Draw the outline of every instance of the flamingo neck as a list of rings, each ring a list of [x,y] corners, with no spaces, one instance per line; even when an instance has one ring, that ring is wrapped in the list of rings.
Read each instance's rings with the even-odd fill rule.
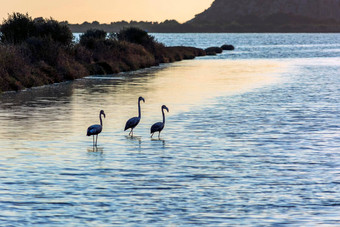
[[[100,124],[102,127],[102,114],[99,115],[100,120]]]
[[[138,102],[138,117],[141,118],[141,113],[140,100]]]
[[[162,107],[162,111],[163,121],[163,125],[165,122],[165,118],[164,109]]]

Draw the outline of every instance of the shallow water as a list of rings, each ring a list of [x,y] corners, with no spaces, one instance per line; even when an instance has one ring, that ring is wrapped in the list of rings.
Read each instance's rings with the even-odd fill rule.
[[[196,60],[179,62],[133,73],[127,73],[111,76],[94,76],[79,80],[20,92],[3,94],[0,99],[0,209],[0,224],[4,226],[16,226],[39,225],[58,226],[165,225],[298,225],[339,225],[340,201],[340,104],[340,81],[339,77],[340,61],[338,46],[340,34],[316,35],[297,34],[290,41],[291,46],[297,45],[296,53],[307,36],[308,55],[291,53],[286,49],[287,35],[269,34],[243,34],[237,35],[238,45],[236,52],[225,52],[222,56],[200,58]],[[137,115],[137,99],[141,94],[147,102],[142,104],[142,121],[135,131],[135,137],[131,138],[123,130],[126,119]],[[85,136],[87,127],[98,122],[99,109],[105,109],[104,129],[99,137],[98,148],[93,150],[91,138]],[[149,139],[149,128],[153,123],[161,120],[160,106],[165,103],[169,108],[166,125],[160,139]],[[250,36],[255,49],[265,49],[260,58],[255,50],[253,57],[241,50],[247,49]],[[321,43],[330,52],[338,56],[320,57],[317,46]],[[197,34],[191,34],[191,39],[198,43],[205,40]],[[182,34],[173,40],[184,41],[189,34]],[[211,35],[210,42],[222,40],[221,35],[217,37]],[[154,34],[159,39],[168,38],[169,34]],[[235,35],[224,34],[223,40],[232,39]],[[271,56],[281,47],[280,55]],[[263,48],[266,38],[270,47]],[[277,44],[271,43],[277,39]]]

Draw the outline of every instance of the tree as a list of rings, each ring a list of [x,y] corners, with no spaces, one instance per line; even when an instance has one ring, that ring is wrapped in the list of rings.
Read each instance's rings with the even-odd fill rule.
[[[85,33],[80,36],[80,41],[79,41],[81,45],[85,46],[88,48],[92,49],[95,47],[95,43],[99,40],[105,40],[107,36],[107,34],[104,30],[94,29],[90,29],[85,32]]]
[[[29,38],[35,37],[40,38],[47,38],[60,43],[64,45],[70,45],[73,39],[73,35],[71,31],[68,26],[52,19],[44,19],[41,17],[34,19],[34,20],[26,14],[16,13],[11,14],[13,15],[9,15],[8,19],[4,21],[2,25],[0,30],[1,34],[1,42],[6,43],[19,44],[26,41]]]
[[[14,13],[13,14],[8,16],[8,19],[4,21],[0,29],[1,35],[1,42],[6,43],[18,44],[24,41],[28,38],[33,35],[34,31],[34,24],[31,17],[28,16],[28,14]]]
[[[129,28],[125,28],[121,30],[121,31],[117,33],[117,39],[120,41],[125,41],[133,43],[139,44],[147,48],[153,46],[155,42],[154,39],[154,37],[149,35],[148,34],[147,32],[141,29],[135,27],[131,27]]]
[[[50,38],[54,41],[58,42],[64,45],[67,45],[71,44],[73,39],[73,35],[71,31],[67,25],[59,23],[59,22],[51,18],[49,19],[44,19],[40,18],[37,20],[36,18],[34,21],[34,35],[32,36],[46,38]]]

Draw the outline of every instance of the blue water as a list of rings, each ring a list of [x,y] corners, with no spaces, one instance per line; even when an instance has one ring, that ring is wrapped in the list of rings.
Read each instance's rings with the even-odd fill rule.
[[[214,58],[223,59],[249,59],[260,58],[265,59],[280,58],[318,58],[316,57],[324,58],[339,57],[340,49],[340,36],[338,33],[334,34],[266,34],[225,34],[221,33],[213,34],[193,34],[189,33],[185,34],[162,34],[157,33],[152,34],[158,41],[164,43],[168,46],[187,45],[205,49],[212,46],[221,46],[225,44],[231,44],[236,47],[235,51],[230,52],[226,52]]]
[[[108,77],[92,77],[16,93],[1,94],[0,103],[0,226],[163,226],[167,225],[182,226],[192,225],[217,226],[277,226],[281,225],[298,226],[340,226],[340,34],[152,34],[167,45],[188,45],[202,48],[232,43],[237,49],[215,56],[209,56],[177,64],[164,65],[147,70]],[[176,80],[171,73],[186,72],[191,63],[200,64],[213,60],[230,62],[236,66],[250,61],[253,65],[264,63],[278,65],[281,70],[269,75],[280,79],[256,87],[229,94],[217,93],[206,99],[182,96],[182,100],[165,102],[171,97],[182,93],[180,81],[166,97],[158,97],[159,92],[168,88],[166,81]],[[143,95],[147,102],[142,104],[142,121],[135,131],[135,137],[131,138],[122,130],[127,119],[137,114],[136,103],[138,95]],[[91,124],[98,123],[99,109],[105,109],[104,129],[99,138],[98,149],[92,149],[92,139],[85,136],[87,127]],[[149,139],[149,129],[151,124],[161,119],[160,104],[167,104],[170,110],[161,139]],[[210,81],[201,87],[216,86]]]

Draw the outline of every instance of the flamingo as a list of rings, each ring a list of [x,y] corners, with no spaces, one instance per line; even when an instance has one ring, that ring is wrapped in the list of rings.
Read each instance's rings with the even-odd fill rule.
[[[160,134],[164,127],[165,123],[165,118],[164,109],[166,109],[168,113],[169,111],[169,109],[164,105],[162,105],[161,109],[163,118],[163,122],[158,122],[152,125],[150,130],[151,136],[152,139],[153,134],[158,131],[159,133],[158,138],[160,138]]]
[[[98,134],[101,133],[103,124],[102,123],[102,119],[101,115],[103,115],[105,119],[105,117],[106,117],[104,112],[105,111],[101,110],[99,115],[100,121],[100,125],[96,124],[97,125],[90,125],[92,126],[88,127],[87,132],[87,136],[91,136],[92,134],[93,138],[93,146],[97,146],[97,144]],[[94,137],[96,134],[96,141],[94,144]]]
[[[124,131],[125,131],[130,128],[131,128],[131,130],[129,134],[130,137],[130,133],[133,137],[133,129],[137,126],[140,121],[141,118],[141,114],[140,101],[143,101],[145,104],[145,101],[143,97],[139,97],[138,102],[138,117],[134,117],[129,119],[126,123]]]

